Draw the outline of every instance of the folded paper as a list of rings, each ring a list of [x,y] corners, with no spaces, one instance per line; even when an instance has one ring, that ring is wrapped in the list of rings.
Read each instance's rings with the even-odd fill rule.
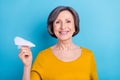
[[[20,48],[23,46],[34,47],[36,47],[34,46],[36,45],[31,42],[22,38],[17,36],[16,38],[15,36],[14,42],[16,46],[17,44],[18,48]]]

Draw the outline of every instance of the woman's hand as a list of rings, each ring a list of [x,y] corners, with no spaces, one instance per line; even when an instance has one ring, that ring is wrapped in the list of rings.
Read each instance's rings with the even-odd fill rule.
[[[32,63],[32,53],[29,47],[27,46],[22,46],[19,54],[19,58],[20,58],[24,65],[24,67],[31,67]]]

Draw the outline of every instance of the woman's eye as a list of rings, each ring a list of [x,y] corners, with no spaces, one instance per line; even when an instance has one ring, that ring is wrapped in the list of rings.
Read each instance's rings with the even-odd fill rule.
[[[68,19],[67,23],[71,23],[70,19],[69,21]]]
[[[59,24],[60,22],[61,21],[56,21],[56,24]]]

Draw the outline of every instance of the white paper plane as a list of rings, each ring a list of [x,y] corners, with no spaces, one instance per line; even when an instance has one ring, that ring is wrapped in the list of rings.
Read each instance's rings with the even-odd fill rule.
[[[36,45],[31,42],[20,37],[16,36],[14,40],[15,45],[17,45],[19,49],[20,48],[23,46],[27,46],[31,48],[32,47],[36,47],[34,46]]]

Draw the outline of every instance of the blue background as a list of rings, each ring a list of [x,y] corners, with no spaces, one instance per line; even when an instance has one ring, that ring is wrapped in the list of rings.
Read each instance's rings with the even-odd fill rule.
[[[19,49],[18,51],[17,46],[15,46],[13,41],[15,36],[20,36],[26,39],[31,41],[36,44],[36,48],[32,48],[33,56],[34,60],[38,52],[55,44],[57,40],[49,35],[47,31],[47,26],[46,24],[48,16],[52,9],[59,5],[65,5],[73,7],[78,13],[80,16],[80,28],[81,30],[79,34],[73,38],[74,43],[75,43],[83,47],[85,47],[91,49],[94,53],[94,54],[96,61],[99,79],[100,80],[120,80],[120,50],[120,35],[119,37],[120,31],[119,33],[120,27],[120,0],[0,0],[0,80],[20,80],[22,79],[23,69],[23,65],[19,58],[18,59],[18,55]]]

